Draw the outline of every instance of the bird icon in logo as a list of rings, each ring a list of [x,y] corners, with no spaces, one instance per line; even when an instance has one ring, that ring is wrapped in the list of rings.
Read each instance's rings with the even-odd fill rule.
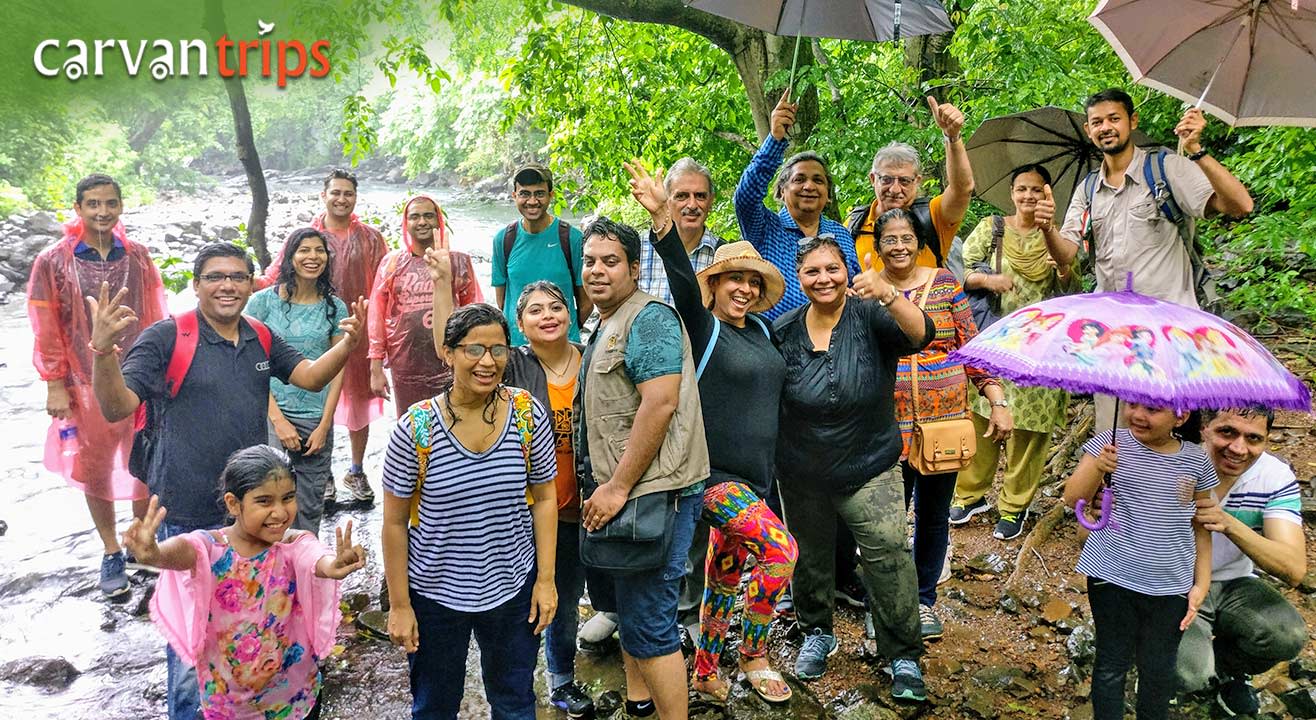
[[[265,21],[258,19],[258,36],[264,36],[272,32],[275,27],[275,23],[266,23]]]

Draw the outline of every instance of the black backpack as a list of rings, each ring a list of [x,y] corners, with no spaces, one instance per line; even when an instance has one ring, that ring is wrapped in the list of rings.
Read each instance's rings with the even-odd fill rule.
[[[908,210],[914,217],[914,231],[920,242],[931,250],[938,267],[946,267],[940,246],[941,242],[936,230],[930,210],[930,199],[924,196],[919,196]],[[853,238],[857,238],[871,211],[871,203],[854,208],[847,217],[845,225]]]
[[[579,278],[575,277],[575,265],[572,260],[571,253],[569,232],[571,227],[565,220],[558,218],[558,237],[560,248],[566,263],[568,274],[573,276],[573,284],[579,282]],[[520,220],[510,224],[505,228],[503,236],[504,266],[508,262],[517,236]]]

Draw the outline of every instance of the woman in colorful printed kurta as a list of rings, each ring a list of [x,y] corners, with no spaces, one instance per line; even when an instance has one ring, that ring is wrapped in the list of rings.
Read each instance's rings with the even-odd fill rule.
[[[992,217],[984,218],[965,241],[963,255],[966,269],[965,286],[987,290],[998,294],[1002,316],[1041,300],[1077,290],[1077,273],[1072,265],[1061,268],[1050,257],[1042,231],[1034,221],[1034,211],[1051,179],[1044,167],[1033,165],[1016,170],[1010,183],[1016,213],[1004,219],[1000,274],[979,273],[971,269],[976,262],[994,266]],[[1025,388],[1003,380],[1002,387],[1017,424],[1005,446],[1006,464],[1003,486],[997,500],[999,518],[994,535],[1006,541],[1020,535],[1040,477],[1053,428],[1064,419],[1069,395],[1063,391],[1038,386]],[[961,524],[989,507],[983,495],[991,488],[1000,455],[999,446],[983,443],[969,466],[959,473],[952,503],[951,524]],[[971,418],[980,434],[986,430],[991,407],[980,397],[973,399]]]
[[[337,532],[337,553],[329,551],[313,533],[290,529],[297,510],[296,489],[286,455],[271,446],[257,445],[235,452],[223,470],[224,502],[235,522],[220,530],[200,530],[156,543],[156,533],[166,513],[153,496],[144,519],[137,519],[122,538],[140,562],[163,569],[151,602],[151,618],[181,658],[197,668],[202,714],[206,720],[300,720],[312,713],[321,684],[318,665],[331,651],[340,617],[338,581],[364,565],[364,549],[351,543],[351,523]]]
[[[993,403],[991,443],[1008,438],[1013,422],[999,383],[987,373],[949,361],[946,356],[978,334],[964,290],[947,269],[917,266],[916,257],[923,247],[913,229],[912,218],[904,209],[893,209],[878,218],[877,233],[879,250],[884,266],[880,276],[931,316],[936,330],[933,341],[917,355],[918,397],[913,397],[909,356],[899,361],[895,386],[896,417],[902,434],[902,468],[907,506],[912,498],[915,510],[914,557],[918,578],[922,634],[926,640],[941,636],[941,623],[931,609],[936,599],[936,585],[946,560],[949,505],[955,482],[955,473],[924,475],[913,469],[906,460],[914,421],[931,421],[963,417],[966,413],[967,379]]]

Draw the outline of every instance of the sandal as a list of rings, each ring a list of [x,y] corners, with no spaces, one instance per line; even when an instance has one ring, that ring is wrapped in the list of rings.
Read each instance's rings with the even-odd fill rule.
[[[725,705],[728,701],[730,693],[730,686],[716,675],[702,678],[698,676],[693,676],[691,684],[691,690],[700,701],[716,705]],[[712,692],[700,690],[695,687],[695,683],[701,683],[710,681],[711,680],[718,680],[721,684],[718,690]]]
[[[771,704],[780,704],[785,703],[793,697],[793,692],[780,673],[771,669],[762,669],[760,670],[741,671],[740,680],[746,681],[754,691],[765,701]],[[781,683],[785,690],[783,694],[775,695],[769,694],[768,683],[773,681]]]

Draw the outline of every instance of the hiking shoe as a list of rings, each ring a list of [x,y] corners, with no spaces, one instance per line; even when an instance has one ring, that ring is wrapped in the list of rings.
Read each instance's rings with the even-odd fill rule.
[[[572,682],[568,682],[552,690],[550,696],[550,703],[554,706],[565,711],[570,718],[580,718],[593,714],[595,706],[593,701],[579,684]]]
[[[324,491],[323,502],[326,509],[336,504],[337,500],[337,484],[331,476],[326,483]]]
[[[820,628],[816,628],[807,635],[796,661],[794,670],[796,675],[802,680],[813,680],[822,677],[826,669],[826,658],[837,652],[839,645],[834,635],[826,633]]]
[[[1217,689],[1217,703],[1229,717],[1243,716],[1250,717],[1256,715],[1260,709],[1260,705],[1256,692],[1251,686],[1248,676],[1242,675],[1235,677],[1222,677]]]
[[[938,639],[942,637],[944,630],[943,625],[932,607],[919,603],[919,609],[920,631],[922,639],[926,641]]]
[[[363,504],[373,504],[375,496],[367,478],[364,472],[349,472],[343,477],[343,484],[353,502]]]
[[[788,585],[786,589],[782,594],[775,607],[775,616],[778,618],[790,619],[795,617],[795,610],[792,595]]]
[[[940,585],[948,581],[952,576],[952,571],[951,567],[953,550],[953,546],[949,543],[948,544],[942,568],[936,584]]]
[[[110,599],[122,597],[130,591],[124,554],[120,551],[103,557],[100,573],[99,587],[105,598]]]
[[[1028,510],[1026,509],[1017,513],[1001,513],[997,523],[993,532],[993,536],[998,539],[1003,541],[1015,539],[1022,533],[1023,527],[1028,515]]]
[[[895,659],[890,666],[893,678],[892,695],[896,699],[922,702],[926,700],[926,687],[917,661],[910,659]]]
[[[850,606],[861,610],[865,608],[867,595],[863,584],[856,578],[852,578],[844,583],[834,591],[834,597],[837,601],[842,602]]]
[[[949,523],[952,525],[961,525],[966,523],[975,515],[985,512],[990,509],[990,505],[985,498],[980,498],[979,500],[967,506],[952,503],[949,514]]]

